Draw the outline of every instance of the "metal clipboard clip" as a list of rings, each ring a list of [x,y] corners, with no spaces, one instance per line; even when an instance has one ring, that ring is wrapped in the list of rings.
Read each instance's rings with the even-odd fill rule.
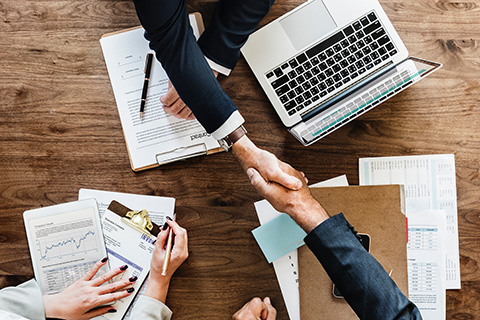
[[[190,158],[203,155],[207,155],[207,151],[208,151],[207,147],[205,143],[195,144],[190,146],[184,147],[179,147],[172,150],[161,153],[156,154],[156,160],[159,165],[161,165],[173,162],[180,160],[184,160]]]
[[[150,219],[147,210],[143,209],[138,211],[128,211],[125,216],[120,219],[131,227],[151,238],[153,238],[152,233],[153,228],[153,224]]]

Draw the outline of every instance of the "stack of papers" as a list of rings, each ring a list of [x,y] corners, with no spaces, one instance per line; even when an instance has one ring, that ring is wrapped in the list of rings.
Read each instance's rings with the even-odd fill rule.
[[[359,169],[360,185],[375,185],[400,184],[405,186],[405,209],[408,220],[408,242],[407,246],[409,291],[409,297],[419,308],[424,319],[440,320],[446,317],[445,289],[460,289],[460,274],[456,186],[454,155],[424,155],[420,156],[365,158],[359,160]],[[294,320],[300,320],[298,276],[298,259],[297,248],[302,245],[304,234],[297,232],[298,225],[273,208],[267,201],[265,200],[254,203],[261,226],[252,232],[269,262],[273,262],[274,267],[290,318]],[[345,175],[311,186],[314,187],[349,186]],[[288,228],[290,237],[279,242],[270,238],[272,227],[279,228]]]
[[[406,215],[409,220],[409,242],[407,247],[409,282],[409,297],[420,309],[424,319],[445,319],[446,308],[445,299],[446,289],[461,289],[460,272],[457,210],[455,164],[453,153],[444,155],[433,155],[369,158],[359,159],[359,176],[361,185],[401,184],[405,185],[405,195]]]

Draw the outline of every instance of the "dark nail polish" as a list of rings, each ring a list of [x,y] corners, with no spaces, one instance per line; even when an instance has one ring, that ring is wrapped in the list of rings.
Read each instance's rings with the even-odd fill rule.
[[[132,293],[134,290],[134,288],[129,288],[126,290],[128,293]]]
[[[128,265],[124,265],[120,267],[121,272],[122,271],[125,271],[128,267]]]
[[[108,313],[115,313],[118,311],[115,309],[110,309],[109,308]]]
[[[169,227],[168,224],[169,223],[165,223],[163,226],[162,230],[164,231]]]
[[[137,276],[133,276],[129,278],[130,283],[131,282],[135,282],[138,278]]]
[[[108,260],[108,257],[106,257],[102,259],[101,262],[104,263]]]
[[[168,216],[166,216],[166,219],[170,221],[173,221],[172,218],[171,218]]]

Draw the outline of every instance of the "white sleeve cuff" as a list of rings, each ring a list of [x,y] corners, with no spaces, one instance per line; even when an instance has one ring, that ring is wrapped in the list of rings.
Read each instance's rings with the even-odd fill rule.
[[[244,118],[241,115],[238,110],[235,110],[230,116],[220,127],[211,134],[212,136],[215,140],[219,140],[225,137],[231,133],[245,122]]]
[[[229,76],[231,69],[222,66],[206,57],[205,58],[211,69],[212,69],[226,76]]]

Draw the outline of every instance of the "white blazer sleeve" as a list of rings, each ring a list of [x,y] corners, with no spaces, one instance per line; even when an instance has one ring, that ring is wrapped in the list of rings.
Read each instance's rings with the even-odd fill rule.
[[[16,314],[29,319],[37,319],[41,320],[45,319],[45,314],[42,293],[40,288],[35,280],[32,279],[16,287],[7,287],[1,290],[0,291],[0,309]]]
[[[138,300],[133,307],[130,319],[155,320],[170,320],[172,316],[172,312],[166,305],[159,301],[155,299],[141,295]]]

